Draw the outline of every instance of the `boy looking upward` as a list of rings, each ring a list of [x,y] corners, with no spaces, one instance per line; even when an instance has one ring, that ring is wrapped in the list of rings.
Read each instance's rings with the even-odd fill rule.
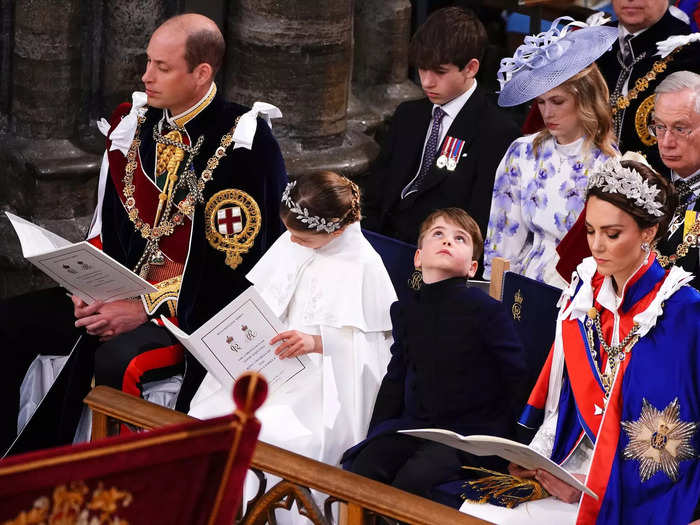
[[[351,471],[425,497],[431,497],[434,485],[460,478],[462,465],[503,468],[506,464],[497,458],[479,458],[437,443],[396,433],[400,429],[437,427],[465,434],[484,434],[512,438],[518,406],[514,400],[519,399],[523,384],[525,362],[521,345],[512,323],[501,304],[477,288],[468,286],[468,277],[475,276],[484,241],[476,222],[462,209],[448,208],[435,211],[421,224],[418,246],[414,260],[417,269],[422,271],[424,284],[411,300],[396,301],[391,308],[394,341],[391,360],[376,400],[367,439],[346,452],[343,462]]]
[[[418,69],[422,88],[428,98],[401,103],[393,116],[391,128],[378,158],[372,167],[365,194],[364,227],[413,244],[419,225],[435,208],[460,207],[474,217],[482,232],[487,227],[495,171],[510,142],[520,135],[518,128],[488,100],[486,94],[477,84],[476,77],[487,43],[486,32],[481,22],[470,12],[456,6],[435,11],[417,31],[410,44],[409,59]]]

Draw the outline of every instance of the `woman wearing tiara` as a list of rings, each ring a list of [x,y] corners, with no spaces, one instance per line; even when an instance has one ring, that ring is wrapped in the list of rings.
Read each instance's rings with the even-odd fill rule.
[[[529,471],[511,463],[511,475],[536,478],[550,494],[569,503],[578,503],[576,523],[616,524],[639,523],[689,524],[700,495],[699,433],[700,403],[700,293],[688,285],[693,276],[677,266],[664,271],[649,248],[666,229],[676,205],[676,193],[665,179],[640,162],[612,160],[589,178],[585,219],[588,244],[593,254],[579,265],[570,286],[564,291],[553,348],[529,400],[520,424],[539,428],[530,446],[564,467],[598,495],[597,500],[543,471]]]
[[[391,332],[390,305],[397,299],[393,287],[381,259],[364,237],[360,228],[360,196],[357,185],[332,171],[302,176],[288,185],[283,195],[280,214],[287,230],[260,260],[247,276],[270,308],[289,329],[270,341],[281,360],[308,353],[312,368],[311,380],[298,390],[274,397],[256,413],[262,424],[260,440],[333,465],[337,464],[343,451],[366,435],[374,401],[390,357]],[[230,392],[225,392],[209,373],[191,403],[190,415],[202,418],[229,414],[233,408]]]
[[[566,284],[555,271],[555,247],[578,217],[582,209],[587,178],[609,158],[617,155],[613,140],[608,88],[594,61],[617,39],[617,30],[609,27],[589,26],[581,22],[571,22],[560,30],[558,26],[569,17],[556,19],[550,30],[533,37],[527,37],[524,44],[517,49],[514,58],[502,60],[499,75],[502,89],[498,101],[500,106],[514,106],[534,99],[540,110],[546,127],[538,133],[516,139],[508,149],[496,172],[489,222],[485,241],[484,278],[490,278],[491,261],[497,256],[509,259],[512,271],[562,288]]]

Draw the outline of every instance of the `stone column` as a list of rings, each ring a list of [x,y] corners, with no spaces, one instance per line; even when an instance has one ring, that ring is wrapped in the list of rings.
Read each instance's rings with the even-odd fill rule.
[[[376,113],[384,120],[390,117],[399,103],[405,100],[421,98],[423,94],[421,89],[408,79],[408,46],[410,38],[411,4],[409,0],[356,0],[354,9],[355,21],[355,49],[353,83],[353,92]]]
[[[85,152],[72,142],[80,109],[80,80],[81,4],[79,0],[15,0],[13,13],[11,66],[9,111],[9,132],[0,136],[0,186],[6,189],[0,198],[0,210],[9,210],[72,240],[78,240],[83,237],[94,206],[94,182],[98,169],[99,157]],[[32,288],[50,285],[51,281],[24,261],[15,235],[3,214],[0,218],[0,239],[5,257],[0,260],[0,296],[14,295]],[[3,36],[8,21],[3,14]]]
[[[16,0],[14,13],[15,17],[13,62],[13,91],[11,110],[15,133],[19,137],[39,139],[54,138],[67,138],[73,135],[76,119],[74,102],[78,94],[79,62],[79,0],[60,1],[52,0]]]
[[[348,129],[346,115],[349,96],[353,41],[352,28],[352,0],[332,0],[321,2],[317,0],[240,0],[229,4],[226,35],[227,45],[225,89],[229,99],[248,105],[257,100],[263,100],[279,106],[285,118],[274,122],[275,134],[279,139],[290,175],[294,176],[322,169],[332,169],[350,176],[364,172],[379,149],[373,141],[359,132]]]
[[[7,131],[9,120],[10,105],[11,67],[11,45],[13,34],[13,26],[14,0],[0,0],[0,133]]]
[[[133,91],[143,90],[142,78],[146,61],[146,51],[151,34],[165,19],[174,14],[168,7],[169,2],[162,0],[120,0],[104,2],[104,17],[102,66],[102,79],[100,87],[102,111],[107,115],[122,102],[130,102]]]

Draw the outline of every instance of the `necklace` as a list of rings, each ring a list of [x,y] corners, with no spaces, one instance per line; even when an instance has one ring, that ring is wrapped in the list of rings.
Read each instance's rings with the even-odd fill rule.
[[[656,245],[653,248],[657,256],[657,260],[662,267],[665,268],[671,264],[675,264],[677,260],[683,258],[688,252],[691,246],[695,246],[697,244],[700,237],[700,220],[697,220],[692,227],[684,237],[682,242],[676,247],[675,253],[668,255],[662,255]]]
[[[612,112],[614,117],[618,111],[625,109],[630,106],[630,101],[636,99],[639,94],[649,88],[649,83],[656,79],[657,75],[663,72],[667,69],[668,63],[674,59],[674,55],[684,46],[679,46],[666,57],[654,63],[650,71],[642,77],[636,80],[635,85],[626,96],[619,95],[618,86],[616,86],[616,90],[611,98]],[[643,54],[639,59],[643,58]]]
[[[134,196],[135,188],[133,181],[133,176],[137,166],[136,158],[140,142],[140,129],[146,117],[139,117],[133,141],[127,154],[127,162],[123,179],[124,188],[125,206],[129,217],[136,229],[147,242],[143,253],[133,270],[143,278],[147,277],[151,265],[164,264],[164,257],[159,247],[160,238],[170,236],[176,227],[185,223],[185,216],[193,214],[195,204],[203,201],[203,191],[207,182],[213,179],[213,173],[233,140],[233,134],[240,118],[235,119],[234,127],[221,138],[220,146],[216,150],[213,156],[207,161],[206,167],[198,180],[194,174],[192,160],[199,151],[203,140],[202,135],[193,147],[160,135],[154,128],[154,139],[157,143],[178,148],[190,154],[186,167],[185,176],[179,179],[169,179],[159,197],[158,211],[152,226],[141,219]],[[177,189],[183,184],[183,179],[188,187],[189,193],[177,206],[173,206],[173,200]]]
[[[624,360],[638,340],[639,325],[635,323],[630,331],[621,342],[616,345],[610,346],[605,341],[601,325],[599,312],[595,307],[591,307],[588,312],[585,323],[589,349],[598,375],[603,385],[605,392],[605,399],[609,397],[613,381],[619,364]],[[601,371],[597,361],[597,353],[595,349],[595,341],[593,335],[593,328],[595,328],[600,345],[607,353],[608,369],[607,373]]]

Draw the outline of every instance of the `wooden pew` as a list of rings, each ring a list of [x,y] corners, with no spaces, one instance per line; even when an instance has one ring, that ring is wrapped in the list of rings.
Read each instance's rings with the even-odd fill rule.
[[[265,523],[275,523],[268,518],[275,508],[291,509],[294,500],[314,525],[327,525],[332,523],[331,506],[336,502],[347,505],[342,521],[348,525],[363,525],[373,523],[379,515],[389,518],[388,523],[401,522],[416,525],[445,525],[449,524],[480,525],[488,522],[469,516],[451,508],[343,470],[259,441],[251,463],[251,468],[262,482],[257,495],[248,504],[248,511],[238,522],[247,525],[261,525]],[[158,406],[120,391],[104,386],[97,386],[89,393],[84,402],[93,410],[93,440],[101,439],[116,432],[121,422],[147,430],[192,420],[188,415]],[[311,496],[309,489],[314,489],[328,495],[323,510],[319,509]],[[267,491],[265,473],[280,477],[284,480]]]
[[[359,525],[372,522],[379,515],[401,522],[418,525],[449,524],[484,524],[488,522],[464,514],[448,507],[357,475],[259,441],[250,467],[261,482],[261,489],[248,506],[248,510],[239,523],[254,525],[268,523],[268,514],[276,508],[290,509],[296,499],[314,525],[324,525],[332,523],[330,507],[335,501],[344,504],[342,523],[349,525]],[[97,440],[117,433],[121,421],[144,430],[148,430],[192,420],[191,416],[156,405],[109,387],[99,386],[93,389],[84,401],[93,411],[92,439]],[[498,257],[493,260],[489,295],[501,301],[504,273],[510,269],[508,260]],[[317,490],[329,496],[322,512],[311,497],[309,489]],[[266,491],[265,472],[279,477],[285,481]]]

